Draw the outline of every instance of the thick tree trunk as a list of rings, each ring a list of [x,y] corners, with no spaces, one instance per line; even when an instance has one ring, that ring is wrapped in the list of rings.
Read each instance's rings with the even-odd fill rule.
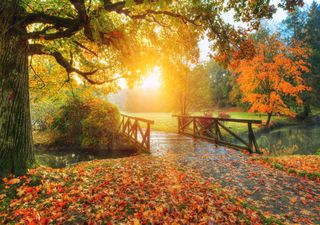
[[[304,118],[307,118],[309,115],[311,111],[310,104],[305,102],[304,105],[304,113],[303,111],[304,115]]]
[[[29,166],[34,162],[34,155],[32,145],[32,134],[30,113],[29,98],[28,71],[28,40],[21,38],[21,31],[26,28],[16,26],[16,20],[15,16],[21,13],[18,3],[14,0],[0,2],[0,89],[0,177],[6,176],[11,173],[17,175],[24,174]]]

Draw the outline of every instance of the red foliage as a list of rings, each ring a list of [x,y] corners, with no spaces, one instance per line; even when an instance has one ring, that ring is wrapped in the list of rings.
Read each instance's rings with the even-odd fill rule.
[[[211,124],[212,120],[213,119],[203,118],[201,119],[199,119],[199,123],[204,127],[207,127]],[[203,116],[206,117],[212,117],[212,112],[210,111],[206,112],[205,112]]]
[[[232,64],[237,66],[232,67],[233,71],[239,74],[237,81],[244,96],[243,101],[249,103],[251,106],[250,111],[255,112],[279,114],[294,116],[295,114],[287,105],[284,99],[284,96],[290,96],[295,99],[297,104],[301,105],[302,101],[299,96],[304,91],[310,90],[310,88],[305,85],[302,76],[303,73],[308,72],[308,64],[306,60],[308,57],[308,50],[297,45],[297,44],[293,47],[289,47],[274,37],[267,37],[262,41],[256,44],[256,55],[251,59],[244,58],[239,60],[235,59]]]
[[[226,112],[219,112],[218,117],[221,118],[231,118],[231,116]]]

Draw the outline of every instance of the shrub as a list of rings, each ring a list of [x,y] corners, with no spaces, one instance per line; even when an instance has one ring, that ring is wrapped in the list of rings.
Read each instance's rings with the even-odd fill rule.
[[[31,106],[32,110],[31,109],[32,122],[32,126],[33,130],[42,131],[49,130],[52,125],[53,119],[54,119],[53,115],[57,114],[57,112],[59,108],[59,103],[54,102],[47,100],[49,101],[31,102]]]
[[[200,119],[199,120],[199,121],[203,127],[207,128],[212,122],[212,119],[202,118]],[[210,111],[206,112],[205,112],[203,116],[206,117],[212,117],[212,112]]]
[[[120,114],[116,106],[99,98],[84,98],[77,97],[71,98],[60,109],[54,121],[53,126],[63,137],[63,141],[68,144],[76,145],[85,148],[106,148],[110,143],[118,127],[120,116]]]
[[[89,112],[86,116],[81,122],[82,128],[82,146],[87,147],[94,147],[105,146],[109,144],[118,128],[120,118],[120,114],[117,107],[112,104],[107,102],[100,99],[95,99],[85,104],[85,106],[89,108]]]
[[[221,118],[231,118],[231,116],[226,112],[219,112],[218,117]]]

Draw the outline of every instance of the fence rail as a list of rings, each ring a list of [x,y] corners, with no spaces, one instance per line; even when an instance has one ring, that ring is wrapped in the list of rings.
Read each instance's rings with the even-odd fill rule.
[[[252,124],[261,124],[263,121],[259,120],[235,119],[229,118],[209,117],[201,116],[174,115],[172,116],[177,117],[178,121],[178,133],[186,135],[190,135],[196,138],[200,138],[205,139],[209,141],[213,141],[214,143],[228,146],[239,149],[245,149],[252,153],[260,153],[259,148],[253,131]],[[247,124],[247,132],[248,130],[247,140],[234,132],[232,128],[227,126],[224,122],[241,123]],[[236,143],[227,139],[227,135],[233,137],[236,141]]]
[[[150,151],[150,139],[151,125],[154,124],[154,121],[142,118],[121,114],[121,120],[119,128],[119,133],[124,136],[130,140],[139,148],[146,151]],[[141,123],[145,123],[144,129]]]

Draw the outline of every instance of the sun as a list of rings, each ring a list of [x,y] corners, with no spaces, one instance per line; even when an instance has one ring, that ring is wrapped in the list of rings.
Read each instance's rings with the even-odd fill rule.
[[[156,89],[160,88],[161,84],[161,71],[160,67],[156,66],[154,68],[148,72],[147,73],[145,77],[143,77],[142,81],[137,84],[136,83],[136,88],[141,88]],[[119,85],[121,89],[126,89],[128,88],[127,81],[123,78],[122,78],[118,80],[118,85]]]
[[[146,77],[144,78],[140,87],[144,88],[157,89],[161,86],[161,69],[157,66],[156,66],[149,72],[148,72]]]

